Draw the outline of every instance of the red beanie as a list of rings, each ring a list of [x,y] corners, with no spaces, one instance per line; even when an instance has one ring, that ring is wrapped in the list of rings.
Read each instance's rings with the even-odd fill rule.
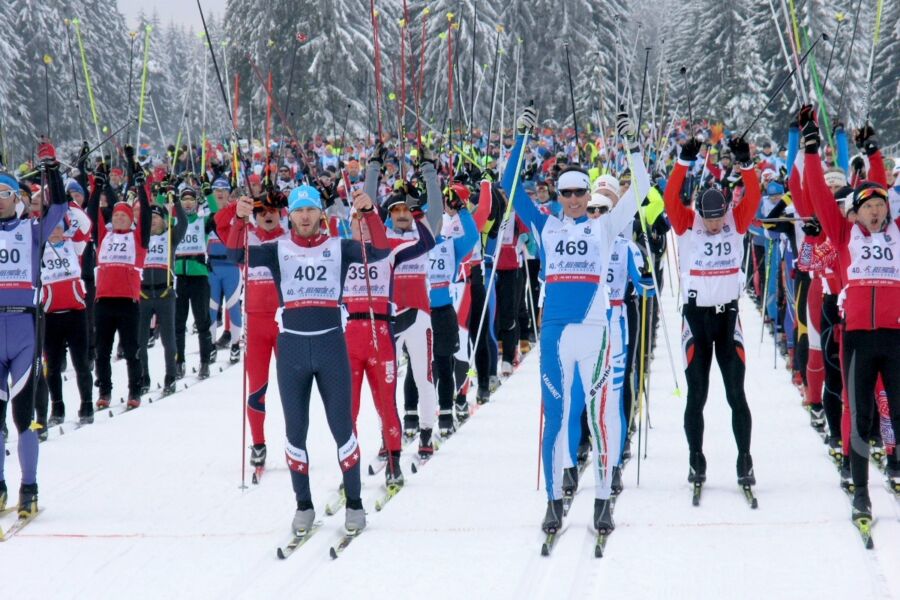
[[[125,202],[120,201],[115,204],[113,210],[113,214],[114,216],[117,212],[121,212],[127,215],[132,222],[134,218],[133,210],[131,206]]]

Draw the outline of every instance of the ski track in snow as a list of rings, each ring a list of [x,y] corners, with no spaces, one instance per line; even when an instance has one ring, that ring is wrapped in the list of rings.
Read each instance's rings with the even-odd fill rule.
[[[276,559],[275,548],[287,542],[295,502],[283,458],[283,421],[273,363],[266,426],[270,465],[260,485],[241,490],[241,368],[232,368],[178,394],[111,419],[101,414],[94,425],[77,431],[71,426],[41,446],[39,480],[45,513],[0,549],[0,576],[4,598],[33,594],[35,580],[47,598],[278,598],[283,597],[332,598],[347,595],[404,598],[595,598],[599,597],[658,598],[900,598],[900,527],[896,502],[884,488],[880,474],[872,468],[870,488],[875,516],[875,551],[866,551],[849,520],[850,507],[819,437],[813,432],[781,358],[773,369],[773,343],[767,335],[760,347],[760,317],[749,300],[741,305],[749,365],[746,386],[753,417],[753,446],[759,510],[751,511],[735,482],[736,452],[721,380],[714,362],[706,411],[705,454],[710,465],[700,507],[692,507],[686,478],[688,453],[681,422],[685,391],[678,336],[680,321],[672,295],[665,289],[662,297],[683,395],[676,398],[662,331],[651,367],[649,443],[637,487],[637,453],[628,465],[615,513],[616,527],[602,559],[593,559],[593,477],[588,470],[551,558],[539,556],[545,499],[543,485],[535,490],[539,415],[537,350],[416,476],[408,469],[415,445],[405,451],[406,488],[379,514],[372,504],[382,488],[383,472],[369,478],[364,470],[381,443],[377,416],[366,390],[359,419],[364,502],[369,514],[369,529],[335,562],[327,554],[342,532],[343,513],[325,518],[323,507],[341,481],[335,449],[318,396],[313,398],[308,448],[314,501],[324,527],[287,562]],[[6,476],[15,503],[19,472],[13,445]],[[114,402],[124,393],[125,363],[114,362]],[[70,422],[78,408],[73,376],[64,384]],[[160,344],[150,350],[155,382],[163,374]],[[196,336],[189,336],[189,351],[196,348]]]

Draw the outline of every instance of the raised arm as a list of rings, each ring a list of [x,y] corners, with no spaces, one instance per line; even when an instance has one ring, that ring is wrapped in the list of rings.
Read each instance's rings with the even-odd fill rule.
[[[421,164],[421,172],[426,185],[426,190],[428,201],[428,209],[426,215],[427,223],[436,236],[441,230],[443,211],[443,202],[440,184],[436,170],[433,162],[426,161]]]
[[[684,145],[681,155],[678,159],[669,177],[664,195],[664,202],[670,222],[676,234],[681,235],[692,226],[695,214],[693,209],[682,204],[680,194],[684,181],[699,148],[699,144],[692,138]]]
[[[541,232],[548,216],[542,214],[527,195],[521,185],[516,185],[515,195],[511,199],[515,212],[530,230]],[[516,143],[512,150],[503,178],[502,187],[508,196],[511,192],[516,176],[520,174],[514,169],[519,160],[519,156],[524,152],[524,135],[519,134],[516,139]]]

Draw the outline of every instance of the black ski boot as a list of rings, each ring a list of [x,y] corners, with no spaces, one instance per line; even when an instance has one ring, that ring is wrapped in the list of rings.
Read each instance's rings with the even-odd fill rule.
[[[62,424],[65,420],[65,410],[63,402],[53,402],[51,414],[48,420],[48,427],[51,427]]]
[[[438,418],[438,427],[441,438],[446,438],[452,435],[455,431],[455,427],[453,419],[453,412],[451,408],[446,410],[440,410]]]
[[[230,331],[225,330],[216,342],[215,346],[219,349],[224,349],[228,348],[231,343],[232,336]]]
[[[205,362],[201,362],[200,367],[198,374],[198,380],[204,380],[210,377],[209,363]]]
[[[612,532],[615,528],[612,512],[612,499],[595,499],[594,504],[593,527],[599,532],[603,532],[607,533]]]
[[[456,399],[454,407],[457,421],[460,425],[467,421],[470,416],[469,411],[469,407],[465,395],[459,395]]]
[[[558,532],[562,527],[564,510],[563,507],[563,500],[550,500],[547,505],[547,510],[542,525],[542,529],[545,533],[549,534]]]
[[[177,361],[176,364],[176,372],[175,379],[178,380],[185,378],[186,370],[185,363],[182,361]]]
[[[753,467],[752,456],[748,453],[739,453],[737,460],[737,469],[738,485],[743,486],[751,486],[756,484],[756,482]]]
[[[208,362],[211,363],[215,363],[217,359],[218,348],[214,347],[213,348],[209,353]]]
[[[489,388],[483,388],[479,387],[476,393],[476,402],[480,405],[486,404],[490,400],[491,392]]]
[[[5,511],[8,500],[8,490],[6,485],[5,480],[0,480],[0,511]],[[0,451],[4,451],[1,448]]]
[[[631,442],[631,438],[630,433],[626,438],[624,448],[622,454],[622,459],[623,463],[626,462],[632,458]]]
[[[240,361],[241,355],[241,349],[240,344],[236,343],[231,345],[230,349],[229,360],[230,364],[236,364]]]
[[[622,478],[622,471],[620,466],[614,466],[612,472],[612,477],[611,488],[613,496],[618,496],[622,492],[624,488]]]
[[[690,452],[690,463],[688,479],[689,483],[698,483],[703,484],[706,480],[706,471],[707,465],[705,457],[702,452]]]
[[[574,496],[578,487],[578,471],[577,466],[563,469],[563,481],[562,486],[563,494],[568,497]]]
[[[822,404],[814,404],[810,406],[810,423],[812,427],[818,431],[823,431],[826,422],[824,409]]]
[[[854,490],[851,473],[849,457],[842,455],[840,459],[840,472],[841,488],[852,493]]]
[[[151,384],[149,377],[142,377],[139,392],[140,395],[143,396],[148,394],[150,390]]]
[[[419,458],[423,460],[428,460],[433,456],[434,450],[432,439],[432,429],[420,429],[420,441],[418,453]]]
[[[38,488],[37,484],[21,484],[19,494],[18,514],[19,518],[25,518],[36,515],[38,511]]]
[[[44,442],[48,440],[49,436],[49,432],[46,423],[42,423],[38,422],[37,425],[36,432],[39,442]]]
[[[265,465],[267,453],[267,449],[265,444],[254,444],[251,448],[250,465],[254,467],[264,467]]]
[[[407,411],[404,415],[404,435],[411,440],[419,431],[419,419],[416,411]]]
[[[858,487],[854,492],[854,496],[852,502],[852,520],[856,521],[856,520],[864,518],[872,520],[871,501],[869,497],[868,489],[864,487]]]
[[[162,396],[167,396],[172,394],[176,392],[176,387],[175,382],[176,378],[171,376],[167,375],[164,380],[164,386],[162,392]]]
[[[385,469],[385,484],[387,488],[396,487],[402,487],[404,484],[404,477],[401,469],[400,460],[401,451],[394,451],[387,454],[387,461]]]

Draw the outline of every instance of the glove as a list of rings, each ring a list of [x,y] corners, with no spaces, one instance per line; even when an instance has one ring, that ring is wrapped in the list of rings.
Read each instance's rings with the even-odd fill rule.
[[[736,162],[744,168],[751,166],[750,148],[748,143],[742,138],[731,138],[728,142],[728,147],[732,153]]]
[[[863,158],[859,156],[855,156],[851,162],[851,170],[856,173],[861,175],[865,170],[865,162]]]
[[[517,120],[517,129],[520,134],[526,134],[530,135],[533,134],[537,124],[537,115],[533,106],[526,106]]]
[[[421,169],[422,165],[429,163],[437,169],[437,157],[433,150],[427,146],[422,146],[418,155],[417,169]]]
[[[84,166],[88,156],[90,152],[90,147],[87,141],[84,141],[80,149],[78,157],[76,163],[77,168],[84,173]]]
[[[95,185],[101,188],[105,187],[109,180],[106,165],[105,163],[100,163],[94,172],[94,177]]]
[[[458,211],[465,206],[463,202],[455,192],[451,189],[452,190],[448,190],[446,201],[446,205],[450,210]]]
[[[879,149],[878,141],[875,138],[875,131],[867,122],[862,128],[857,130],[855,135],[855,139],[857,147],[862,150],[867,156],[871,156],[876,153]]]
[[[854,140],[857,148],[864,149],[864,145],[867,140],[875,135],[874,129],[866,122],[864,126],[854,131]]]
[[[382,142],[378,141],[374,146],[370,160],[376,161],[383,165],[385,164],[386,160],[387,152]]]
[[[207,179],[201,183],[200,188],[200,194],[204,197],[211,195],[212,191],[211,185]]]
[[[815,121],[816,119],[815,108],[811,105],[807,104],[802,106],[798,111],[795,117],[798,125],[801,129],[810,121]]]
[[[50,165],[56,162],[56,152],[54,146],[48,141],[43,141],[39,143],[37,150],[38,159],[42,165]]]
[[[634,123],[624,111],[620,111],[616,116],[616,129],[618,137],[634,140],[636,131]]]
[[[134,162],[135,153],[134,151],[134,147],[129,144],[124,147],[124,153],[126,160],[129,164]]]
[[[652,277],[650,276],[644,276],[638,282],[641,287],[641,293],[645,298],[655,297],[656,293]]]
[[[679,159],[685,162],[692,162],[696,161],[702,144],[692,136],[681,148]]]
[[[133,182],[136,187],[141,187],[145,185],[146,181],[146,177],[144,171],[141,167],[137,167],[134,171],[133,176]]]
[[[819,128],[814,119],[810,119],[801,125],[801,129],[802,143],[807,154],[817,154],[819,150],[821,140]]]
[[[822,232],[821,222],[814,216],[811,220],[805,221],[801,228],[805,235],[814,237],[819,236]]]

